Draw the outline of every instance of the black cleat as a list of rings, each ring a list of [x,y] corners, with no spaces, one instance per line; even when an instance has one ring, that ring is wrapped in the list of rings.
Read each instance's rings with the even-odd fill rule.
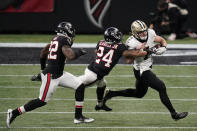
[[[111,111],[112,109],[107,106],[105,104],[101,106],[97,105],[96,104],[95,109],[96,111],[100,110]]]
[[[41,81],[41,74],[39,72],[38,74],[31,77],[31,81]]]
[[[175,112],[173,113],[171,113],[171,117],[176,121],[184,118],[188,115],[188,112],[183,112],[179,113]]]

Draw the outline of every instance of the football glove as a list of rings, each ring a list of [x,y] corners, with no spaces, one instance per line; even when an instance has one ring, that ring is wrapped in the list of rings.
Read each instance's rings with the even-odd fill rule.
[[[76,51],[75,52],[75,59],[76,59],[81,56],[87,54],[86,50],[82,48]]]
[[[33,75],[31,78],[31,81],[41,81],[41,74],[39,72],[37,75]]]
[[[156,55],[161,55],[162,54],[167,50],[166,47],[160,47],[156,49],[154,50],[156,51],[154,51]]]

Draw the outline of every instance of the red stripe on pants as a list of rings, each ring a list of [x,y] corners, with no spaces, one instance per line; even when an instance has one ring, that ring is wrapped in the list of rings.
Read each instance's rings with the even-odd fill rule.
[[[18,108],[19,114],[22,114],[20,107]]]
[[[47,76],[47,84],[46,84],[44,92],[42,98],[43,103],[44,102],[49,88],[51,78],[50,80],[50,73],[48,73]]]

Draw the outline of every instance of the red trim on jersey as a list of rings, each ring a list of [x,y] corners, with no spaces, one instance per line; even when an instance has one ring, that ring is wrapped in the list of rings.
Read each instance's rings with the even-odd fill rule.
[[[49,77],[51,76],[49,72],[47,75],[47,81],[43,95],[41,100],[44,102],[49,88],[51,78]]]
[[[83,108],[83,106],[81,105],[75,105],[76,108]]]

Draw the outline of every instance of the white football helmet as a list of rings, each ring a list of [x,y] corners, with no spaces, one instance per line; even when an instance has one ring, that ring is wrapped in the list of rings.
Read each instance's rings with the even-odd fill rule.
[[[148,28],[146,24],[142,21],[141,20],[138,20],[134,21],[131,25],[131,31],[133,36],[137,39],[142,41],[146,41],[148,36],[148,31],[147,33]]]

